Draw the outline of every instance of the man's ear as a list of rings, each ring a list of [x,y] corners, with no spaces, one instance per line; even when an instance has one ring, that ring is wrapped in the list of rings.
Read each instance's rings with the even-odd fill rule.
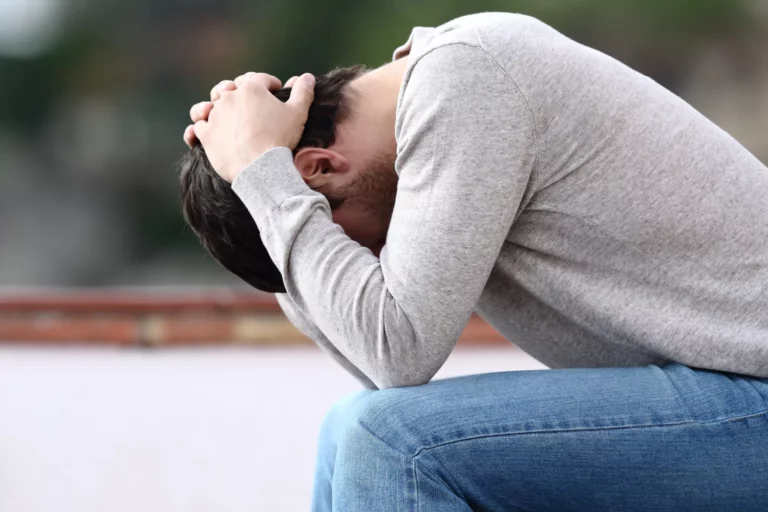
[[[348,159],[339,153],[330,149],[313,147],[306,147],[299,150],[294,157],[294,163],[307,184],[314,188],[327,182],[334,174],[339,175],[345,175],[349,170],[350,164]]]

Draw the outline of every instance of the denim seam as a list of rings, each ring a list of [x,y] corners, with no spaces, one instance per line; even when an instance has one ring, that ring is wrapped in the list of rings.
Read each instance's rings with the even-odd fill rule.
[[[412,456],[415,457],[426,451],[452,444],[471,440],[488,438],[510,436],[534,434],[547,434],[579,432],[608,431],[681,426],[692,425],[701,425],[722,422],[732,422],[761,416],[768,415],[768,410],[764,410],[756,413],[726,418],[718,418],[710,420],[691,420],[675,422],[617,426],[574,428],[521,431],[508,432],[504,433],[483,434],[456,439],[421,448]]]
[[[692,425],[699,425],[723,422],[733,422],[756,417],[764,416],[768,415],[768,410],[764,410],[756,413],[729,418],[725,418],[702,421],[693,420],[677,422],[652,424],[631,425],[611,427],[599,427],[526,431],[478,435],[449,441],[426,447],[420,448],[411,458],[411,469],[414,481],[415,497],[412,508],[415,512],[419,512],[420,506],[419,496],[418,475],[416,471],[416,459],[422,456],[424,452],[437,448],[461,442],[472,440],[516,435],[537,434],[545,434],[575,432],[584,432],[607,431],[624,430],[661,427],[670,427]],[[524,507],[518,505],[519,509],[525,511],[529,510]],[[441,462],[437,459],[433,459],[439,464],[445,469]]]
[[[412,455],[408,454],[389,443],[377,435],[362,422],[358,422],[359,427],[364,430],[374,438],[394,451],[406,457],[412,457]]]
[[[405,458],[407,460],[410,456],[412,465],[411,469],[412,473],[411,477],[413,481],[413,486],[407,486],[405,499],[410,500],[418,507],[418,479],[416,478],[414,457],[398,449],[377,435],[362,422],[357,422],[358,426],[374,439],[390,449],[391,450]],[[411,508],[416,512],[418,512],[415,507]]]
[[[575,432],[610,431],[615,430],[624,430],[645,428],[666,427],[690,425],[703,423],[692,420],[676,422],[617,426],[576,428],[521,431],[514,431],[503,433],[482,434],[460,438],[429,446],[422,447],[412,456],[415,457],[425,451],[456,443],[478,439],[509,436],[536,434],[549,434]]]
[[[413,491],[406,493],[413,499],[411,508],[415,512],[419,512],[419,482],[416,470],[416,459],[429,450],[453,444],[472,440],[499,437],[535,434],[548,434],[576,432],[593,432],[652,428],[707,424],[721,422],[732,422],[750,418],[768,415],[768,410],[730,418],[723,418],[704,421],[691,420],[676,422],[647,424],[616,426],[558,429],[521,431],[478,435],[466,437],[419,448],[417,452],[410,456],[411,460],[411,470],[413,482]],[[400,455],[409,456],[382,439],[361,423],[359,426],[371,436]],[[520,510],[526,510],[523,506]]]
[[[710,420],[706,420],[698,422],[702,424],[707,424],[721,422],[733,422],[742,420],[761,416],[768,415],[768,410],[764,410],[759,412],[733,417],[717,418]]]
[[[419,508],[421,508],[419,504],[419,481],[418,476],[416,472],[416,457],[411,457],[411,472],[414,483],[414,489],[415,491],[412,504],[412,508],[415,512],[419,512]]]

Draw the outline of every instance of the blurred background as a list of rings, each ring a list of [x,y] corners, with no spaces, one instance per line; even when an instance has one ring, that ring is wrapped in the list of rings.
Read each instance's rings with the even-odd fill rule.
[[[253,294],[206,256],[180,215],[176,163],[186,150],[181,138],[191,105],[207,98],[212,85],[248,71],[264,71],[284,79],[302,72],[322,73],[335,66],[361,63],[373,67],[386,63],[414,26],[435,26],[461,15],[484,11],[519,12],[536,16],[574,39],[620,59],[689,101],[766,162],[768,151],[768,0],[325,0],[0,0],[0,342],[0,509],[6,512],[120,510],[307,510],[316,430],[328,404],[359,386],[282,321],[270,298]],[[476,322],[440,376],[542,367]]]
[[[573,38],[615,56],[687,99],[760,157],[768,158],[768,1],[762,0],[450,0],[413,2],[405,0],[74,0],[1,0],[0,5],[0,271],[0,286],[239,285],[238,281],[219,269],[203,252],[181,219],[175,163],[186,149],[181,139],[192,103],[207,99],[211,86],[249,70],[264,71],[285,79],[301,72],[321,73],[337,65],[364,64],[375,67],[388,61],[394,48],[406,41],[412,26],[435,26],[459,15],[488,10],[515,11],[535,15]]]

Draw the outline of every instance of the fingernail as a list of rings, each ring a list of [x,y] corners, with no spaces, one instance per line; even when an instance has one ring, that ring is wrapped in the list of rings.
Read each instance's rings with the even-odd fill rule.
[[[312,74],[306,73],[308,74],[303,75],[303,79],[311,86],[314,86],[315,84],[315,78]]]

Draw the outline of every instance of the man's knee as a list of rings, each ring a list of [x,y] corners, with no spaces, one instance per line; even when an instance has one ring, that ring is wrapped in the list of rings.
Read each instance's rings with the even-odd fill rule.
[[[374,391],[370,390],[362,390],[347,395],[338,400],[329,408],[324,417],[320,428],[319,439],[322,449],[322,445],[329,442],[337,442],[341,427],[350,415],[350,412],[354,405],[368,395]]]
[[[339,444],[357,443],[364,439],[380,441],[399,451],[408,452],[416,449],[423,436],[424,428],[419,424],[420,410],[424,405],[421,400],[419,386],[408,388],[396,388],[374,391],[358,397],[353,401],[344,403],[335,413],[343,413],[343,420],[336,424]]]

